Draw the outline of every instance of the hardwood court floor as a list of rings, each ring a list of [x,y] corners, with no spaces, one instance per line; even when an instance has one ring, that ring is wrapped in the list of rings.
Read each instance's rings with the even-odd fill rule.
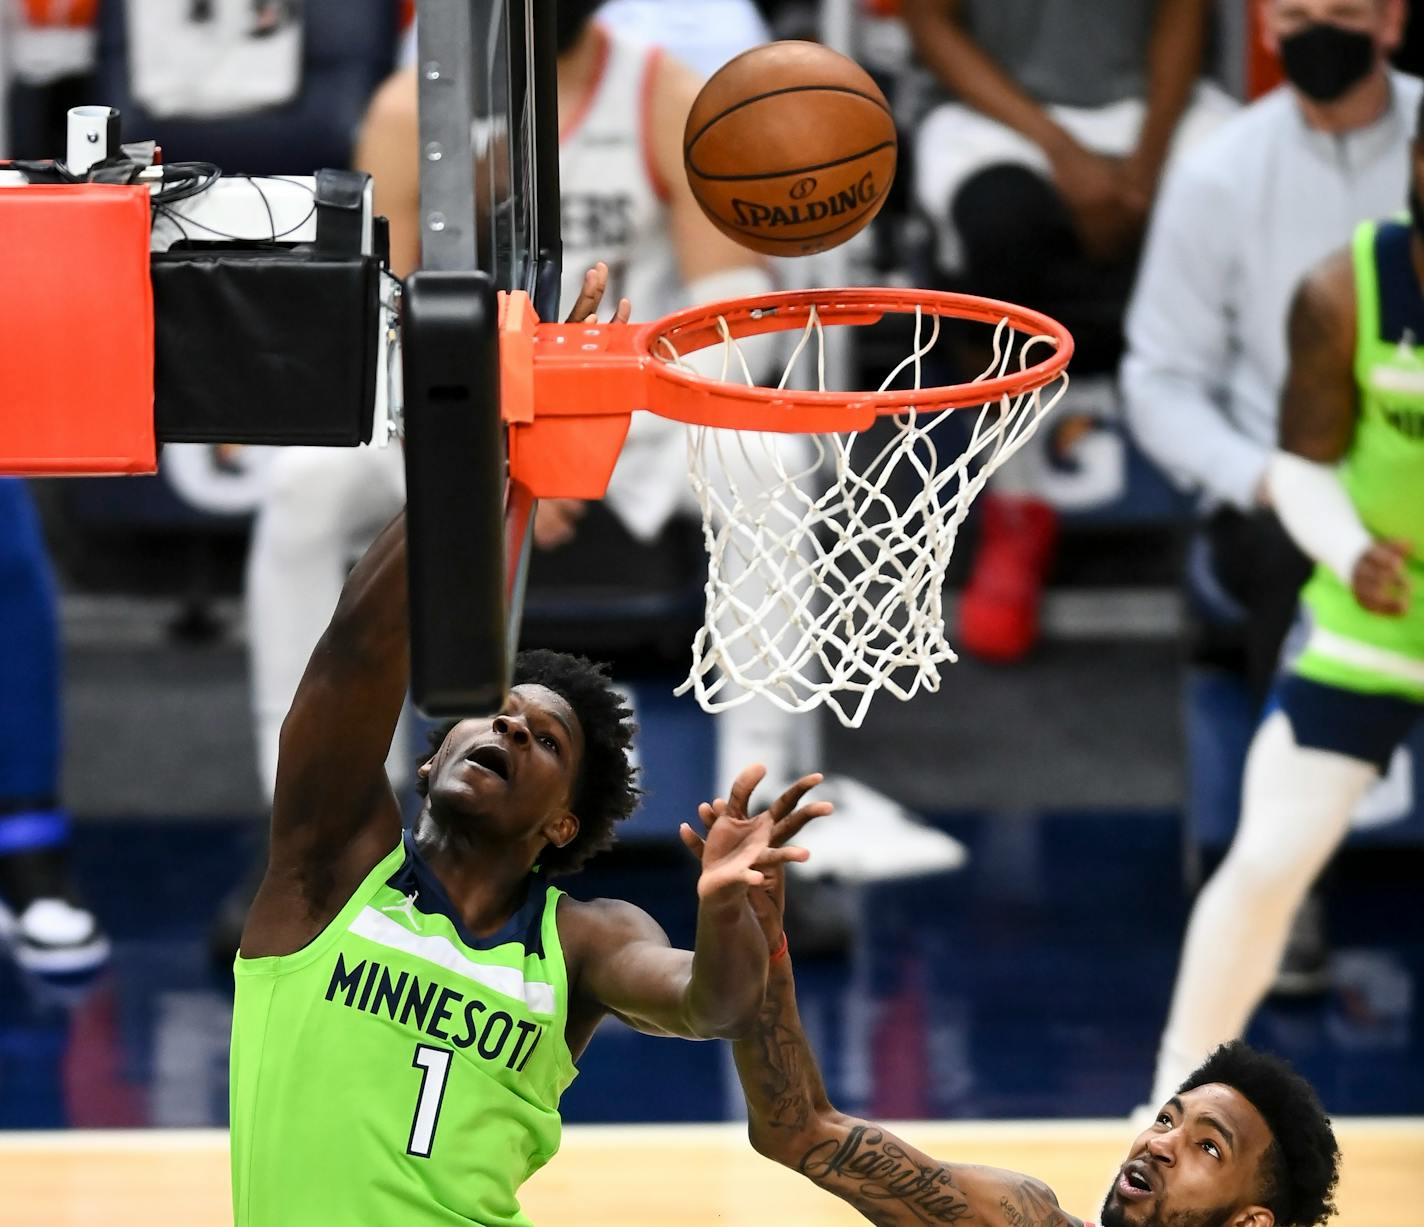
[[[524,1207],[539,1227],[741,1227],[832,1227],[865,1222],[856,1213],[750,1151],[740,1125],[701,1126],[574,1126],[566,1130],[563,1151],[525,1190]],[[223,1130],[161,1131],[0,1133],[0,1223],[7,1227],[216,1227],[230,1223],[227,1138]],[[899,1127],[902,1134],[937,1157],[1017,1169],[1049,1181],[1066,1209],[1081,1216],[1094,1212],[1130,1137],[1121,1121],[915,1123]],[[1424,1197],[1424,1119],[1356,1119],[1336,1122],[1345,1159],[1339,1197],[1339,1227],[1415,1227]]]

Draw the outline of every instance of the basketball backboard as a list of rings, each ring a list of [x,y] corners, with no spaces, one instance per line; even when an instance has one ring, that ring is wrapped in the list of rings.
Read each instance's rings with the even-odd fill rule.
[[[544,319],[557,318],[560,264],[557,95],[554,5],[546,0],[417,0],[422,268],[407,285],[405,320],[406,429],[411,585],[412,682],[416,703],[431,716],[486,712],[503,702],[522,606],[533,503],[507,484],[504,427],[500,416],[496,292],[524,289]]]

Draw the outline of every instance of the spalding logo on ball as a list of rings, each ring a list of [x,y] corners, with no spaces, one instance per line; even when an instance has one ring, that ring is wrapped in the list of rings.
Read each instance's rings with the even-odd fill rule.
[[[797,256],[823,251],[844,242],[865,227],[881,209],[895,172],[898,146],[894,122],[883,94],[861,66],[820,44],[788,40],[757,47],[729,61],[703,87],[690,112],[684,136],[684,161],[689,184],[704,213],[721,231],[747,247],[770,255]]]

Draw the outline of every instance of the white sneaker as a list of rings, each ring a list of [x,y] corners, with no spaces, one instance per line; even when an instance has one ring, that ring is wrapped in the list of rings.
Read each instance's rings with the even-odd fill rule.
[[[968,852],[958,840],[924,823],[899,803],[859,781],[843,776],[831,776],[815,789],[810,799],[832,801],[836,811],[807,825],[794,842],[810,851],[812,857],[805,864],[793,863],[789,869],[797,876],[812,880],[835,878],[847,881],[878,881],[952,871],[961,868],[968,860]]]
[[[0,902],[0,934],[11,946],[17,963],[26,970],[39,975],[71,975],[95,970],[109,958],[110,945],[92,913],[58,898],[40,898],[30,903],[18,917]]]

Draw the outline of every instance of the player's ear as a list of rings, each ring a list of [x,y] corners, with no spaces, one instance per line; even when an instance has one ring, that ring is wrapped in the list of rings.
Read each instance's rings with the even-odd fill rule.
[[[570,810],[562,810],[555,813],[544,826],[543,833],[550,844],[560,848],[567,846],[577,835],[580,828],[579,818]]]
[[[1231,1227],[1275,1227],[1275,1217],[1273,1212],[1268,1208],[1258,1205],[1252,1205],[1244,1208],[1231,1219]]]

